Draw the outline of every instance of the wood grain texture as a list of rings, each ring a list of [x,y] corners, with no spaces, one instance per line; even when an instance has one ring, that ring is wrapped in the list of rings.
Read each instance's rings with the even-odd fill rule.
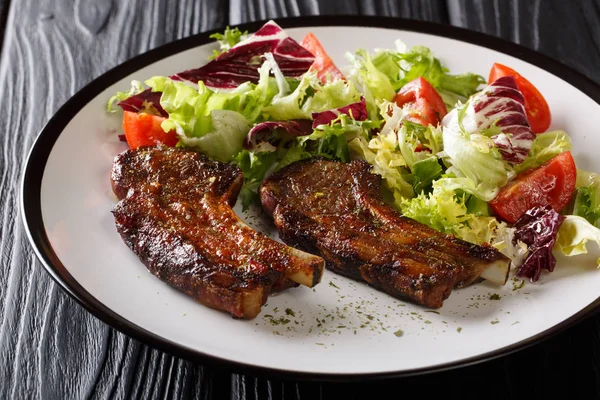
[[[448,0],[448,7],[451,24],[468,28],[503,38],[537,50],[574,68],[596,81],[600,81],[600,47],[600,2],[593,0],[571,1],[568,5],[561,1],[535,0],[528,1],[510,0]]]
[[[0,63],[0,93],[2,116],[0,122],[0,361],[0,398],[42,398],[53,399],[106,398],[285,399],[384,398],[404,396],[412,390],[431,396],[454,394],[466,398],[540,398],[568,392],[572,398],[600,397],[600,319],[590,319],[537,346],[491,362],[433,375],[374,383],[328,384],[270,380],[209,368],[156,351],[106,326],[81,308],[55,285],[36,259],[27,242],[18,212],[18,185],[26,155],[39,129],[66,100],[81,87],[110,68],[140,53],[164,43],[199,32],[259,19],[289,16],[327,14],[363,14],[401,17],[446,22],[502,37],[539,50],[572,66],[599,82],[600,43],[599,1],[586,0],[567,7],[561,0],[466,1],[322,0],[36,0],[14,1],[0,0],[0,16],[8,10]]]

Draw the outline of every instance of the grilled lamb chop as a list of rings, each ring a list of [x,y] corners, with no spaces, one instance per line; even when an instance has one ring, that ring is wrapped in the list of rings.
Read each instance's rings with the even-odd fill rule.
[[[243,182],[242,172],[234,166],[210,160],[195,151],[160,146],[127,150],[115,158],[111,175],[111,181],[114,193],[121,199],[113,211],[118,232],[126,243],[153,274],[207,306],[222,310],[240,318],[253,318],[259,313],[269,294],[297,284],[312,286],[319,283],[325,261],[319,257],[305,253],[275,241],[250,228],[237,217],[232,208]]]
[[[406,298],[428,307],[439,308],[454,288],[468,285],[479,279],[484,271],[502,271],[500,283],[504,284],[507,278],[510,260],[490,246],[478,246],[439,232],[401,215],[382,201],[380,193],[381,177],[370,172],[371,166],[364,160],[345,163],[315,158],[294,163],[274,173],[265,180],[259,190],[263,208],[272,215],[280,236],[286,243],[322,256],[326,259],[328,268],[335,272],[367,283],[395,297]]]

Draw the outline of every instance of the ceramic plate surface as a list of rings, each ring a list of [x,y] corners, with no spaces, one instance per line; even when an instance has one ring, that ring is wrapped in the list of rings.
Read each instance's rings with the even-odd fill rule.
[[[106,100],[117,91],[127,89],[132,78],[142,80],[155,75],[168,75],[204,64],[215,46],[206,33],[167,45],[136,58],[108,72],[75,95],[44,128],[31,152],[23,179],[22,214],[32,243],[39,258],[56,281],[92,313],[123,332],[165,351],[209,363],[225,363],[239,370],[307,378],[334,379],[386,377],[434,371],[485,360],[524,347],[566,327],[596,310],[600,293],[600,274],[595,267],[596,253],[571,259],[559,258],[555,273],[543,275],[538,284],[526,284],[521,288],[511,279],[504,288],[485,283],[454,291],[441,309],[433,311],[394,299],[365,285],[328,272],[315,290],[299,287],[271,297],[255,321],[236,320],[223,313],[208,309],[152,276],[122,241],[115,228],[111,210],[116,200],[110,189],[109,173],[114,156],[127,148],[114,133],[120,130],[120,116],[105,113]],[[393,48],[396,38],[410,45],[428,45],[453,73],[474,72],[486,76],[494,61],[509,65],[530,79],[546,97],[553,114],[552,129],[565,129],[573,139],[573,153],[579,168],[600,172],[600,160],[595,153],[600,146],[600,136],[594,134],[600,124],[600,91],[597,85],[562,65],[532,51],[482,34],[439,25],[394,19],[345,17],[291,19],[278,21],[296,41],[310,31],[315,34],[338,65],[347,65],[343,53],[360,48]],[[256,210],[246,214],[235,208],[251,226],[275,235]],[[242,27],[254,31],[262,24],[256,23]]]

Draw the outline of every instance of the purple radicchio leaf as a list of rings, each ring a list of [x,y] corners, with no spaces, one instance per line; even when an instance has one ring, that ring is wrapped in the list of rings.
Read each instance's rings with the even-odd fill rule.
[[[207,64],[199,68],[182,72],[176,75],[180,79],[196,83],[201,80],[209,87],[218,88],[234,88],[245,82],[250,81],[256,83],[259,79],[258,69],[264,61],[262,55],[269,52],[273,54],[275,60],[284,76],[290,78],[301,76],[308,71],[314,61],[314,55],[287,35],[284,30],[273,21],[269,21],[252,36],[236,45]]]
[[[312,133],[311,120],[289,120],[287,121],[267,121],[257,124],[250,130],[245,139],[243,145],[245,149],[251,150],[256,152],[261,151],[274,151],[283,138],[293,138],[308,135]]]
[[[314,61],[315,56],[286,34],[284,30],[273,21],[269,21],[253,35],[241,42],[200,68],[188,70],[177,74],[171,78],[196,83],[202,80],[206,86],[214,88],[234,88],[245,82],[250,81],[256,83],[259,79],[258,69],[264,61],[262,57],[265,53],[271,52],[284,76],[289,78],[301,76],[309,69]]]
[[[515,224],[516,229],[513,240],[514,244],[519,240],[528,245],[528,253],[523,263],[517,271],[517,276],[524,277],[528,277],[533,282],[537,281],[541,274],[542,269],[547,269],[550,273],[555,269],[556,260],[552,252],[553,247],[555,243],[558,230],[565,217],[556,212],[549,204],[545,206],[537,206],[532,208],[519,218]]]
[[[351,116],[355,121],[362,121],[366,120],[368,116],[366,103],[363,97],[360,102],[353,103],[340,108],[319,112],[312,113],[313,122],[312,127],[315,128],[320,125],[328,124],[339,117],[339,115],[344,114]]]
[[[146,111],[149,107],[153,107],[160,116],[167,118],[168,114],[163,108],[160,104],[161,92],[153,92],[150,88],[145,90],[118,103],[118,104],[124,111],[128,111],[135,112]]]
[[[269,21],[250,37],[234,46],[213,60],[201,67],[184,71],[171,76],[172,80],[182,81],[194,85],[201,81],[209,88],[228,89],[235,88],[248,81],[255,83],[260,79],[258,70],[264,61],[263,57],[265,53],[271,52],[283,75],[288,78],[294,78],[302,75],[307,72],[314,62],[314,55],[288,36],[282,28],[273,21]],[[160,105],[161,92],[153,92],[149,89],[118,103],[125,111],[128,106],[130,111],[139,111],[144,101],[150,102],[163,116],[169,117]]]
[[[506,161],[516,164],[523,162],[529,153],[536,135],[531,129],[526,116],[524,98],[512,76],[506,76],[498,79],[489,85],[481,92],[473,97],[472,102],[477,118],[479,132],[494,125],[502,132],[491,137],[495,144]]]

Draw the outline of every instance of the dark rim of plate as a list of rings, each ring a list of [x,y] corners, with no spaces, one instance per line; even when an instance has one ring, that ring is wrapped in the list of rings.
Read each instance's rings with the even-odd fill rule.
[[[48,238],[43,224],[41,206],[41,187],[44,170],[54,144],[67,124],[91,100],[109,86],[149,64],[178,53],[214,41],[208,37],[221,29],[188,37],[162,46],[135,57],[107,72],[83,88],[67,101],[43,128],[31,150],[23,175],[21,193],[21,213],[29,239],[37,256],[53,279],[73,298],[86,309],[101,320],[120,331],[155,348],[183,358],[231,371],[272,378],[325,381],[371,380],[431,373],[474,364],[500,357],[528,347],[564,330],[597,312],[600,307],[600,297],[583,309],[555,326],[524,340],[490,352],[452,362],[414,369],[381,373],[333,374],[302,372],[261,367],[229,360],[202,353],[161,337],[134,324],[108,308],[92,295],[73,278],[56,254]],[[518,58],[544,69],[571,84],[600,104],[600,86],[590,79],[561,63],[535,51],[505,40],[474,31],[437,23],[386,17],[360,16],[313,16],[306,17],[275,19],[283,28],[333,26],[368,27],[410,31],[450,38],[495,50]],[[267,20],[238,25],[241,30],[256,31]]]

